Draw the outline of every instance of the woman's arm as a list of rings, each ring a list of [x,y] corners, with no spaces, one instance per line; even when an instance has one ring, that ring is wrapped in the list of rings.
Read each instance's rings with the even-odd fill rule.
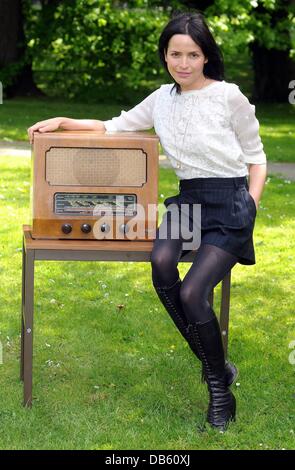
[[[31,145],[33,142],[33,134],[37,131],[42,133],[47,132],[54,131],[58,129],[69,130],[81,130],[100,131],[105,132],[106,129],[103,122],[98,120],[83,120],[73,119],[65,117],[58,117],[38,122],[27,129],[29,138]]]
[[[267,164],[249,164],[249,192],[253,198],[255,202],[257,209],[258,209],[259,202],[261,198],[263,191],[267,174]]]
[[[251,104],[245,95],[243,95],[238,86],[234,84],[230,84],[228,101],[231,117],[231,124],[242,149],[245,163],[248,165],[249,177],[249,192],[253,198],[257,208],[262,194],[267,173],[267,162],[261,139],[259,133],[259,123],[255,114],[255,106]]]
[[[42,133],[47,132],[54,131],[58,129],[69,130],[74,130],[107,131],[127,131],[146,130],[153,127],[153,111],[158,89],[146,97],[141,103],[140,103],[127,112],[122,111],[120,116],[114,118],[106,121],[92,120],[80,120],[63,117],[54,118],[38,122],[28,129],[28,134],[30,142],[33,143],[33,133],[37,131]]]
[[[152,128],[154,124],[153,119],[153,112],[157,95],[160,89],[158,89],[149,95],[141,102],[127,112],[123,110],[119,116],[109,120],[103,122],[107,131],[115,132],[118,131],[136,131],[147,130]]]

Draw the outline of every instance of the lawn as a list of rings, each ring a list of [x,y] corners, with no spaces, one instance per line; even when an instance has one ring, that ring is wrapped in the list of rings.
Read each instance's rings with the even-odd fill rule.
[[[238,264],[233,270],[231,296],[229,355],[239,368],[238,384],[233,387],[237,400],[237,420],[224,435],[210,429],[200,434],[196,428],[203,423],[208,401],[206,387],[199,381],[200,365],[173,325],[152,288],[150,264],[146,263],[36,262],[33,408],[22,408],[22,385],[19,380],[21,269],[21,250],[22,224],[29,223],[30,163],[29,157],[0,156],[0,277],[1,289],[0,338],[3,350],[3,362],[0,366],[0,449],[9,449],[291,449],[295,449],[294,366],[288,361],[292,352],[289,345],[295,339],[294,316],[295,250],[295,223],[294,219],[295,183],[273,177],[268,178],[256,223],[255,240],[257,265],[246,267]],[[159,201],[177,190],[176,178],[170,170],[160,169]],[[7,107],[17,130],[13,136],[12,125],[1,135],[23,139],[24,118],[14,112],[12,102]],[[47,111],[34,107],[25,123],[56,112],[48,105]],[[220,306],[220,287],[216,287],[215,312]],[[180,268],[182,277],[189,267],[183,263]],[[85,115],[82,107],[75,116]],[[95,106],[90,108],[88,113],[94,115]],[[66,109],[61,106],[61,114],[66,114]],[[291,137],[285,136],[286,141],[291,142]],[[277,142],[281,146],[282,135]]]

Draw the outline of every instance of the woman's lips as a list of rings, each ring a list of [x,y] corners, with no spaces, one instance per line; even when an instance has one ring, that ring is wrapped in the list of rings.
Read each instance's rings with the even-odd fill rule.
[[[187,77],[191,74],[190,73],[178,72],[177,72],[177,74],[181,77]]]

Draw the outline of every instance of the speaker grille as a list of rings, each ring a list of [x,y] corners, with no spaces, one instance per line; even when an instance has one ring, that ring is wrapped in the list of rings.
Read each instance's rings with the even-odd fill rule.
[[[99,186],[129,186],[140,187],[145,183],[147,178],[146,171],[146,154],[140,149],[118,149],[100,148],[52,147],[46,154],[46,181],[51,185]]]

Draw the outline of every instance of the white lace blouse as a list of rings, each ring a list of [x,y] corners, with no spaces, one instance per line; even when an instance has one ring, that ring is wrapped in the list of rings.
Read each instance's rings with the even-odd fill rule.
[[[155,131],[159,138],[165,154],[169,159],[179,179],[184,179],[208,177],[232,177],[245,176],[249,175],[247,164],[266,164],[266,159],[259,133],[259,123],[255,115],[255,106],[250,104],[246,96],[242,94],[237,85],[223,81],[217,81],[199,90],[188,91],[177,94],[175,89],[171,92],[173,84],[163,85],[128,112],[122,111],[120,116],[104,122],[107,132],[146,130],[154,127]]]

